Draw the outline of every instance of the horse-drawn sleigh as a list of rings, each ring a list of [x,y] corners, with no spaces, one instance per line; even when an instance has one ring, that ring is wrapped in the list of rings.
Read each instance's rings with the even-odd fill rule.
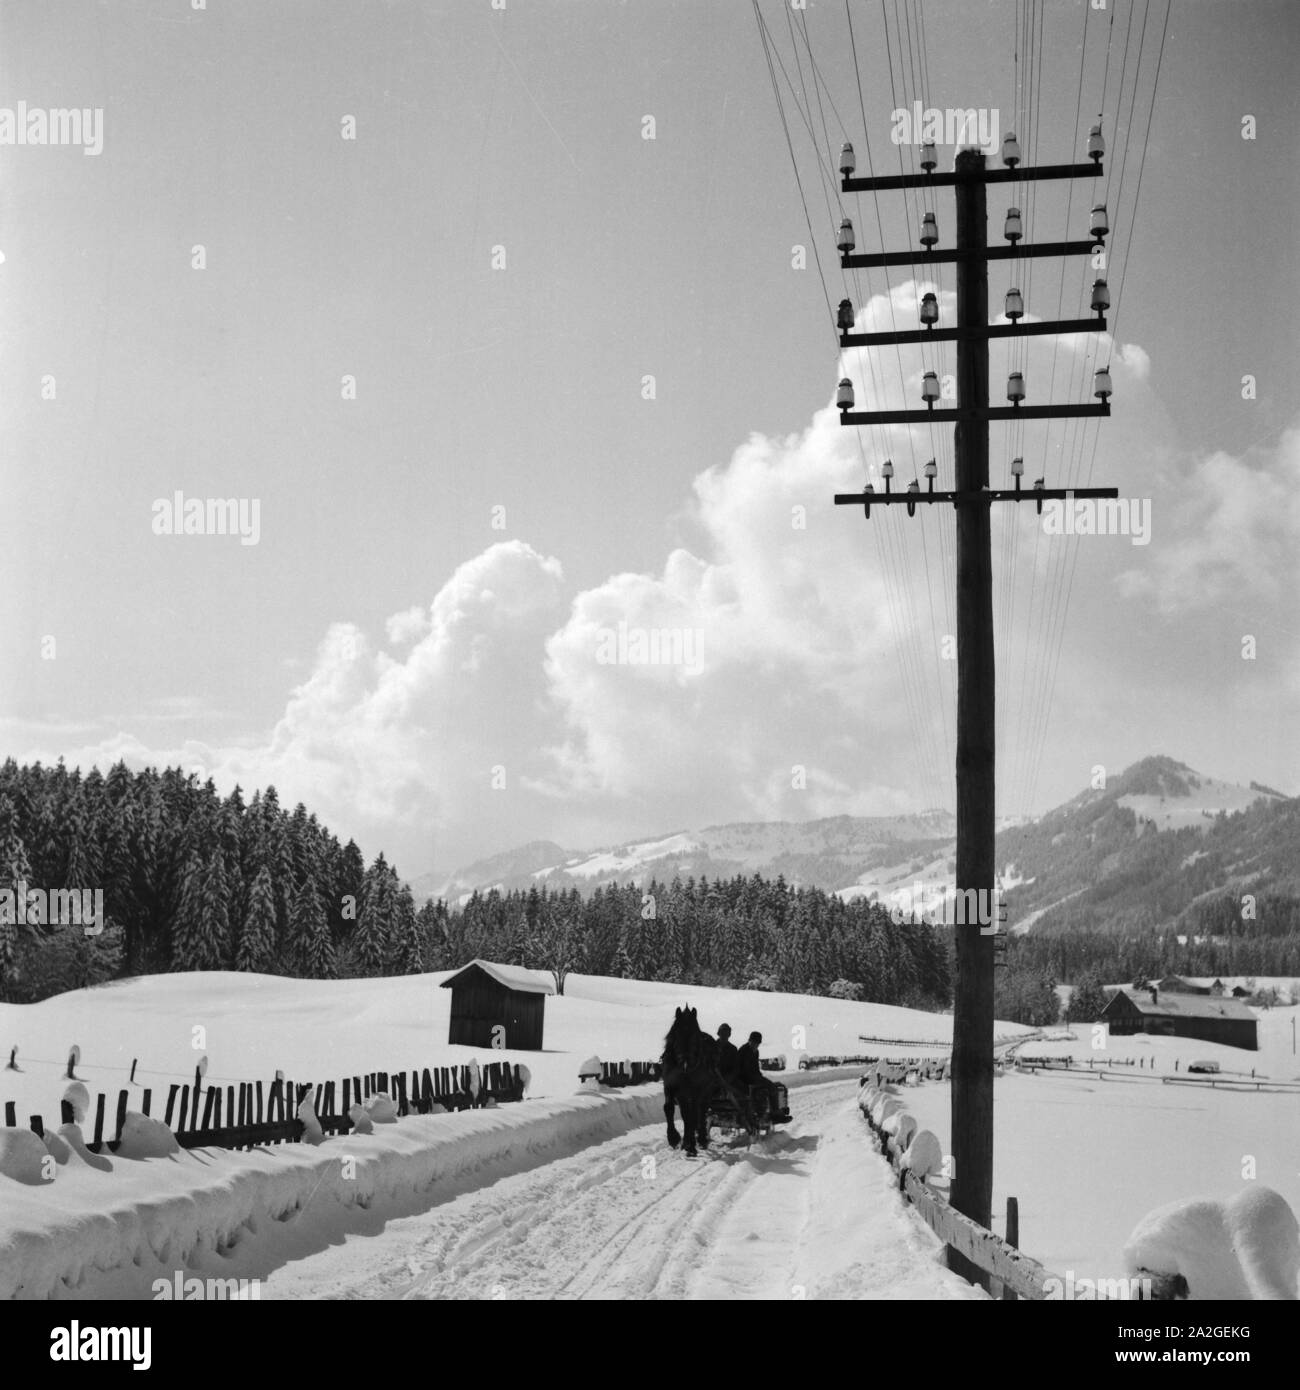
[[[717,1090],[707,1104],[706,1123],[709,1130],[715,1129],[724,1136],[745,1132],[747,1146],[756,1137],[764,1138],[770,1135],[775,1125],[788,1122],[790,1113],[774,1114],[771,1105],[771,1096],[766,1087],[728,1088],[724,1086]]]
[[[675,1149],[680,1145],[688,1156],[695,1156],[698,1148],[708,1148],[712,1128],[725,1135],[745,1132],[748,1143],[771,1134],[773,1126],[790,1120],[788,1109],[773,1113],[770,1085],[734,1085],[724,1081],[718,1067],[718,1041],[700,1029],[695,1009],[679,1009],[665,1041],[662,1065],[668,1144]],[[679,1133],[674,1122],[674,1110],[680,1110],[683,1132]]]

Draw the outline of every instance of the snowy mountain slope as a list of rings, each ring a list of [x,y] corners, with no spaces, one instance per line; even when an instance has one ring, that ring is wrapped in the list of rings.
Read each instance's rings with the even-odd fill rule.
[[[1208,905],[1248,883],[1256,894],[1300,895],[1300,801],[1255,784],[1246,787],[1203,776],[1175,760],[1157,756],[1134,765],[1100,789],[1088,790],[1033,823],[1002,834],[998,841],[999,863],[1013,865],[1022,882],[1006,896],[1011,928],[1032,922],[1035,933],[1062,926],[1147,930],[1200,930],[1192,910],[1198,902]]]
[[[584,853],[546,852],[544,841],[473,864],[445,879],[438,892],[453,901],[473,891],[524,889],[543,882],[553,889],[580,888],[584,893],[611,882],[730,877],[758,873],[771,879],[782,873],[793,884],[816,885],[828,891],[853,884],[862,872],[950,843],[956,830],[953,816],[942,810],[897,817],[836,817],[806,822],[742,822],[677,832]],[[433,875],[417,881],[425,893],[432,892]]]
[[[999,884],[1006,895],[1008,928],[1014,932],[1046,931],[1063,924],[1111,925],[1128,921],[1136,930],[1185,925],[1183,916],[1246,883],[1255,891],[1300,895],[1300,801],[1255,782],[1245,786],[1202,775],[1170,758],[1152,756],[1035,820],[1006,819],[998,825]],[[906,912],[919,905],[934,913],[954,895],[955,824],[950,812],[934,811],[884,818],[838,817],[806,822],[736,823],[674,833],[588,853],[566,853],[543,841],[468,867],[443,885],[460,902],[475,889],[577,888],[586,894],[604,883],[759,875],[837,893],[844,898],[872,897]]]

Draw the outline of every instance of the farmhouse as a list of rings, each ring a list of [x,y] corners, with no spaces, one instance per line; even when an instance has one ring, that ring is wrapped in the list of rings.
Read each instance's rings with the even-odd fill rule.
[[[555,992],[555,987],[546,975],[519,967],[475,959],[442,983],[441,987],[452,989],[451,1013],[448,1043],[474,1047],[519,1050],[541,1050],[543,1046],[544,997]]]
[[[1198,983],[1176,975],[1171,974],[1155,982],[1156,987],[1162,992],[1190,995],[1207,995],[1213,992],[1211,986]],[[1218,992],[1223,992],[1221,983]]]
[[[1110,999],[1100,1016],[1115,1035],[1143,1033],[1195,1038],[1250,1050],[1258,1050],[1256,1017],[1250,1009],[1238,1000],[1211,995],[1199,995],[1168,992],[1154,987],[1148,990],[1119,990]]]

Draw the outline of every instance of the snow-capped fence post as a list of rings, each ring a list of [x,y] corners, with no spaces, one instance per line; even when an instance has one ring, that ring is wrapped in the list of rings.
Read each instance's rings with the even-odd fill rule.
[[[942,1191],[932,1188],[929,1180],[942,1166],[943,1150],[937,1138],[931,1131],[919,1131],[906,1147],[895,1141],[902,1122],[897,1100],[877,1086],[865,1086],[858,1105],[881,1152],[898,1176],[898,1189],[945,1246],[995,1281],[995,1298],[1041,1300],[1047,1297],[1052,1280],[1064,1284],[1041,1265],[1018,1250],[1018,1203],[1015,1198],[1008,1199],[1007,1234],[1005,1240],[950,1206]]]

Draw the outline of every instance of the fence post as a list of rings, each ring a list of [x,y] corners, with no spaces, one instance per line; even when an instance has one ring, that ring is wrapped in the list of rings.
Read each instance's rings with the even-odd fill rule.
[[[1005,1239],[1008,1245],[1018,1249],[1019,1242],[1018,1200],[1014,1195],[1007,1198]],[[1005,1301],[1016,1301],[1016,1295],[1013,1289],[1008,1285],[1004,1284],[1002,1296]]]
[[[142,1093],[141,1106],[142,1115],[149,1116],[151,1104],[151,1097],[152,1093],[150,1088],[145,1088]]]
[[[165,1114],[165,1124],[170,1128],[172,1124],[174,1108],[178,1090],[178,1086],[174,1083],[170,1085]]]
[[[97,1096],[93,1143],[92,1147],[95,1152],[100,1152],[102,1148],[105,1104],[105,1095],[101,1092]]]
[[[30,1117],[30,1129],[39,1137],[44,1138],[43,1118],[37,1114]]]
[[[16,1120],[15,1103],[7,1100],[4,1104],[4,1122],[6,1127],[12,1127],[16,1126]]]

